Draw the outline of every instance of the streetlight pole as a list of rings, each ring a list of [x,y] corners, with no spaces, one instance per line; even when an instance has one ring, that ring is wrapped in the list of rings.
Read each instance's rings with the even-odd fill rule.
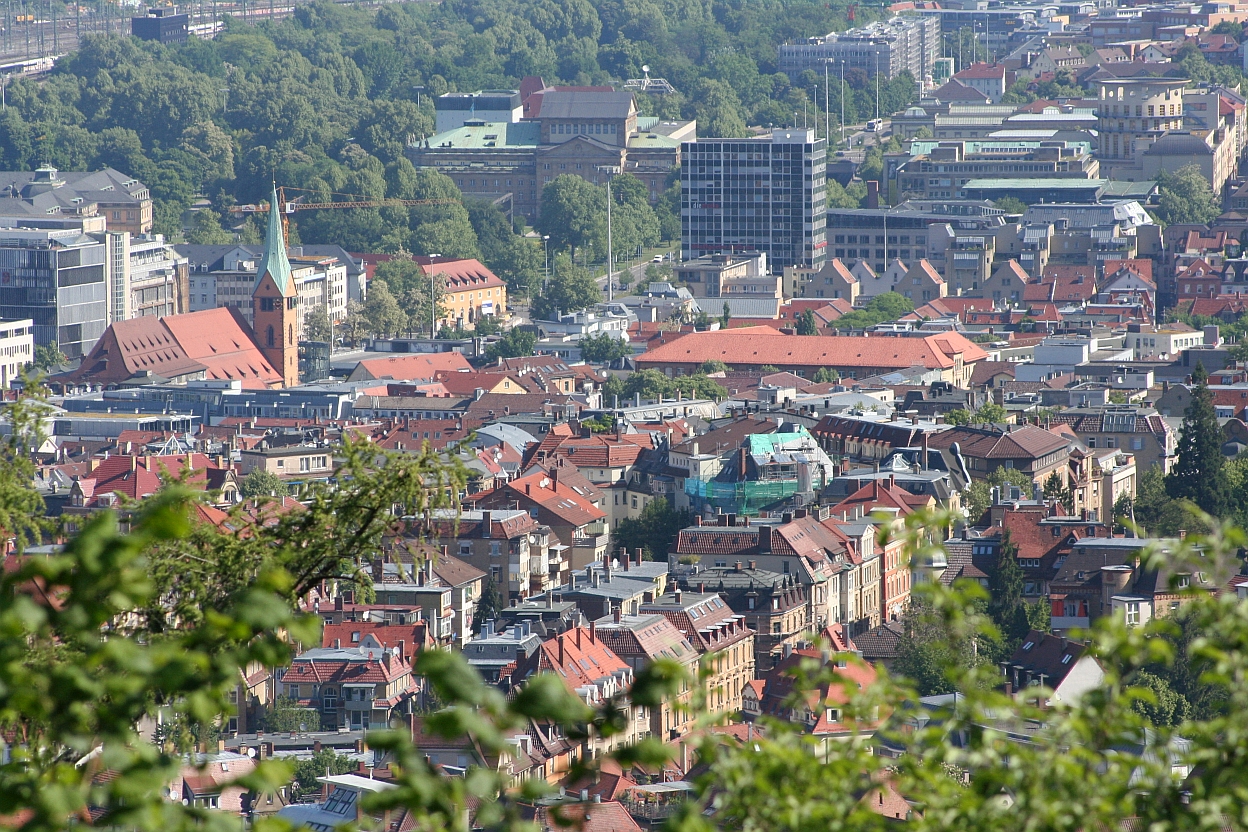
[[[543,235],[542,237],[544,253],[544,262],[545,264],[544,271],[543,293],[545,291],[549,278],[549,266],[548,247],[549,235]]]
[[[878,64],[879,52],[875,51],[875,119],[879,120],[880,116],[879,99],[880,85],[880,81]]]
[[[609,302],[613,300],[613,254],[611,176],[621,171],[620,166],[607,165],[597,166],[598,170],[607,174],[606,190],[607,200],[607,242],[608,246],[607,255],[607,285]]]
[[[830,106],[829,83],[829,66],[827,60],[824,61],[825,75],[825,139],[829,147],[831,138],[830,131]]]
[[[607,277],[608,299],[610,303],[613,299],[613,251],[612,228],[612,211],[611,180],[609,174],[606,182],[607,204],[607,234],[608,238],[607,263]]]
[[[436,272],[433,267],[435,259],[441,255],[437,254],[430,254],[430,273],[431,319],[431,329],[430,340],[436,340]]]
[[[844,101],[845,97],[844,78],[844,72],[845,62],[842,58],[840,62],[841,77],[840,96],[841,122],[842,144],[845,144],[845,120]]]

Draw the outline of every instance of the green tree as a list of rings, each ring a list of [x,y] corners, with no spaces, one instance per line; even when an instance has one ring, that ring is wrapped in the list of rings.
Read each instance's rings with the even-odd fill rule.
[[[280,497],[288,494],[288,486],[278,475],[267,471],[261,468],[255,468],[244,477],[239,484],[240,494],[246,499],[272,497]]]
[[[797,322],[796,329],[796,335],[818,335],[818,324],[812,309],[804,309]]]
[[[1046,498],[1056,500],[1069,514],[1073,514],[1074,508],[1074,493],[1070,486],[1064,482],[1060,475],[1055,471],[1048,476],[1043,485],[1043,493]]]
[[[550,245],[554,248],[567,248],[574,258],[578,249],[588,248],[601,238],[605,240],[606,222],[606,200],[605,189],[594,185],[578,176],[562,174],[543,187],[541,213],[537,227],[550,238]]]
[[[1166,492],[1173,500],[1187,500],[1214,517],[1224,516],[1230,508],[1230,499],[1224,474],[1225,460],[1221,450],[1223,441],[1207,380],[1208,376],[1202,364],[1198,363],[1192,374],[1191,401],[1185,412],[1180,432],[1177,460],[1165,481]]]
[[[296,700],[283,696],[279,696],[262,709],[258,720],[264,731],[274,733],[320,731],[320,714],[316,709],[300,706]]]
[[[880,323],[897,320],[914,310],[914,303],[897,292],[885,292],[873,298],[863,307],[845,315],[835,321],[837,330],[866,328]]]
[[[369,289],[362,311],[363,318],[369,332],[375,337],[384,338],[401,333],[407,325],[408,317],[400,307],[398,302],[384,282],[375,282]]]
[[[365,318],[364,306],[355,300],[349,300],[346,309],[346,314],[340,326],[340,330],[345,341],[352,345],[358,344],[368,330],[368,324]]]
[[[553,320],[556,314],[573,312],[592,307],[602,300],[602,291],[597,282],[588,271],[574,264],[569,255],[562,253],[553,258],[551,279],[546,288],[532,303],[531,312],[534,318],[540,320]]]
[[[67,362],[68,358],[60,351],[57,344],[50,344],[36,345],[32,364],[35,370],[45,372]]]
[[[296,761],[293,769],[292,792],[293,803],[314,798],[323,788],[318,778],[351,773],[357,766],[350,757],[344,754],[339,754],[331,748],[324,748],[319,751],[315,751],[309,758]]]
[[[304,317],[302,335],[302,341],[316,341],[333,343],[333,329],[327,309],[322,305],[307,311]]]
[[[234,235],[222,227],[220,216],[210,209],[206,208],[195,212],[192,222],[192,229],[186,234],[188,243],[204,245],[227,245],[234,242]]]
[[[986,611],[1000,633],[1001,641],[995,659],[999,661],[1009,657],[1027,634],[1030,624],[1026,602],[1023,597],[1024,583],[1024,574],[1017,561],[1018,548],[1013,542],[1009,531],[1003,534],[996,562],[989,574],[989,599]]]
[[[933,606],[929,594],[917,591],[912,596],[902,621],[902,633],[898,643],[898,655],[894,665],[895,672],[907,679],[921,696],[950,693],[958,689],[958,671],[965,671],[988,659],[979,657],[978,640],[959,636]],[[982,607],[983,599],[977,599],[977,606]]]
[[[964,408],[959,408],[948,411],[945,415],[945,419],[946,423],[956,426],[966,426],[971,424],[973,416],[971,412]]]
[[[1173,172],[1163,171],[1159,177],[1159,194],[1157,212],[1158,218],[1167,224],[1180,223],[1207,224],[1221,212],[1210,183],[1196,164],[1188,164]]]
[[[1025,212],[1027,207],[1026,203],[1016,197],[1007,196],[998,199],[994,201],[994,206],[1008,214],[1021,214]]]
[[[679,531],[692,524],[692,515],[686,510],[676,510],[666,498],[656,496],[648,502],[636,518],[625,517],[617,523],[612,536],[612,545],[615,549],[624,548],[631,554],[638,548],[642,549],[647,560],[665,560]]]
[[[485,623],[496,619],[501,611],[507,607],[505,596],[500,590],[497,582],[493,576],[489,574],[486,578],[474,611],[474,632],[480,633]]]
[[[726,363],[718,359],[708,359],[700,365],[700,372],[705,375],[708,375],[719,372],[725,372],[731,369]]]
[[[583,337],[578,344],[583,360],[594,363],[608,363],[632,355],[633,351],[626,339],[618,338],[607,332],[598,333],[600,334]]]
[[[1029,499],[1032,491],[1033,482],[1027,474],[1019,469],[1000,466],[992,470],[985,479],[972,482],[964,494],[963,502],[967,509],[969,520],[973,523],[983,516],[992,504],[991,491],[994,487],[1002,490],[1003,496],[1007,494],[1007,489],[1012,486],[1021,489],[1025,498]]]
[[[840,381],[839,373],[833,369],[825,367],[820,367],[816,372],[812,379],[816,384],[835,383]]]
[[[496,341],[486,348],[486,356],[491,360],[502,358],[522,357],[532,355],[535,347],[537,338],[535,334],[514,327]]]
[[[720,317],[720,328],[724,330],[728,329],[730,325],[732,317],[730,306],[725,300]]]
[[[877,146],[873,146],[866,151],[863,162],[855,173],[864,182],[873,180],[879,181],[883,174],[884,160],[882,150]]]
[[[1005,422],[1008,418],[1008,411],[1002,406],[991,402],[987,402],[979,407],[975,412],[972,418],[974,423],[979,424],[993,424]]]

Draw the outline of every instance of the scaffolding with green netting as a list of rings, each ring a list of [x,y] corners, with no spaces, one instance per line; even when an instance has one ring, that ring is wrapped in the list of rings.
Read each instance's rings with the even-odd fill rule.
[[[741,482],[723,482],[694,479],[688,479],[685,483],[685,493],[691,497],[727,512],[742,514],[755,514],[765,507],[798,493],[800,484],[797,479],[762,482],[747,481]],[[700,510],[702,505],[696,502],[694,508]]]

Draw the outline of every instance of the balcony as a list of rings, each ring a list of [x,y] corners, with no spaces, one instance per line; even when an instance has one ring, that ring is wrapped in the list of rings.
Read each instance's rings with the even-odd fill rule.
[[[1052,616],[1050,624],[1051,629],[1055,631],[1066,631],[1077,628],[1088,628],[1090,619],[1086,616]]]
[[[573,548],[584,549],[595,549],[608,546],[610,542],[610,535],[606,534],[597,534],[595,535],[578,536],[574,535],[573,540]]]

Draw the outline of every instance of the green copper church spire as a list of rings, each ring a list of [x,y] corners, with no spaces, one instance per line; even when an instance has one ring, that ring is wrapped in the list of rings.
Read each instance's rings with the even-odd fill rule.
[[[281,216],[282,207],[279,203],[275,184],[274,186],[270,206],[264,251],[257,275],[257,285],[267,272],[271,276],[280,292],[284,295],[291,294],[292,271],[287,254]]]

